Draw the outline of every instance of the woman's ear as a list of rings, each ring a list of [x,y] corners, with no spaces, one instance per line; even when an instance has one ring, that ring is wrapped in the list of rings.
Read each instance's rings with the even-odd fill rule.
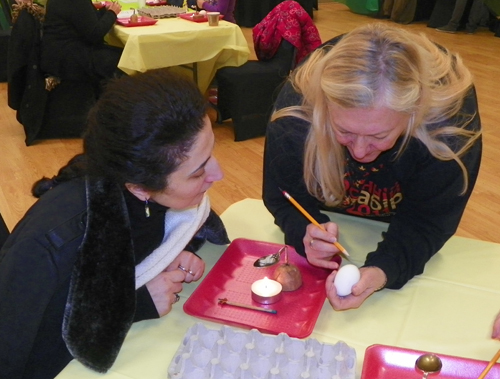
[[[130,192],[140,200],[143,201],[149,200],[151,196],[150,192],[139,185],[131,183],[125,183],[125,186],[129,192]]]

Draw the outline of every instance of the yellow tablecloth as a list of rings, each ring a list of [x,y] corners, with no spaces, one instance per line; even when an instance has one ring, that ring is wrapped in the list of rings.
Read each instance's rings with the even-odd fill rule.
[[[127,27],[115,25],[108,35],[108,40],[110,44],[125,47],[118,66],[122,70],[129,74],[146,71],[150,69],[197,63],[199,88],[203,91],[207,89],[217,69],[226,66],[239,66],[246,62],[250,53],[247,42],[239,26],[222,20],[217,27],[210,27],[207,22],[199,23],[177,18],[159,19],[157,24],[149,26],[133,27]]]
[[[488,361],[500,347],[500,342],[491,340],[490,334],[493,318],[500,309],[500,245],[492,243],[457,237],[453,237],[427,265],[424,273],[411,281],[401,291],[384,290],[373,295],[359,309],[340,312],[334,311],[326,300],[311,337],[326,343],[344,342],[356,349],[357,357],[356,379],[360,377],[365,349],[372,344],[382,344]],[[166,379],[168,366],[188,328],[200,320],[184,313],[181,306],[197,285],[192,283],[185,285],[179,302],[171,313],[159,320],[145,321],[135,324],[129,333],[115,364],[107,374],[103,375],[92,372],[75,361],[71,362],[57,378]],[[247,199],[231,206],[222,216],[231,239],[244,238],[282,243],[283,236],[260,200]],[[340,225],[340,241],[350,253],[354,262],[361,265],[366,254],[374,248],[386,228],[386,224],[330,213],[330,218]],[[199,253],[206,262],[208,272],[226,247],[206,244]],[[220,328],[220,324],[203,321],[208,327]]]

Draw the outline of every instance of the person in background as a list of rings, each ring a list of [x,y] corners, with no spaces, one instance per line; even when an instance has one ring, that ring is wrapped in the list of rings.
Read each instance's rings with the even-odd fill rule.
[[[293,73],[279,94],[266,136],[264,158],[263,201],[285,236],[285,243],[291,245],[313,265],[333,270],[326,282],[327,296],[333,308],[339,310],[357,308],[373,293],[383,288],[399,289],[413,277],[423,272],[426,263],[455,232],[477,178],[482,151],[480,118],[471,74],[458,55],[432,42],[424,35],[417,35],[394,25],[375,23],[359,27],[328,42],[313,52]],[[351,296],[339,297],[333,284],[339,263],[330,259],[340,252],[333,244],[339,236],[338,226],[320,211],[327,210],[386,222],[390,224],[376,250],[367,254],[359,282],[353,286]],[[281,190],[286,191],[314,217],[327,231],[311,224],[283,195]]]
[[[43,35],[41,49],[41,67],[42,71],[63,80],[74,81],[91,81],[97,84],[104,80],[123,73],[117,67],[123,49],[105,43],[104,38],[113,26],[121,9],[121,5],[116,1],[106,2],[104,7],[97,9],[91,0],[47,0],[46,11],[43,27]]]
[[[480,24],[483,19],[488,17],[488,11],[482,0],[473,0],[472,6],[469,12],[468,19],[466,26],[466,34],[474,34],[477,28]],[[467,0],[456,0],[456,2],[452,14],[451,18],[447,25],[440,27],[436,28],[437,31],[449,33],[455,33],[458,31],[463,14],[464,14],[467,3]]]
[[[229,22],[236,23],[234,16],[234,11],[236,0],[196,0],[197,4],[197,8],[200,10],[205,10],[208,12],[220,12],[220,14],[224,16],[224,20]]]
[[[0,251],[0,379],[53,379],[73,358],[97,372],[106,372],[112,365],[133,322],[161,317],[169,313],[179,297],[183,284],[199,280],[205,269],[204,261],[194,253],[207,240],[219,244],[229,243],[225,229],[219,217],[212,211],[206,191],[224,175],[213,153],[214,137],[205,99],[191,79],[171,73],[166,68],[111,80],[100,98],[90,112],[84,140],[84,153],[76,156],[51,179],[44,178],[35,184],[32,192],[40,198],[17,225]]]

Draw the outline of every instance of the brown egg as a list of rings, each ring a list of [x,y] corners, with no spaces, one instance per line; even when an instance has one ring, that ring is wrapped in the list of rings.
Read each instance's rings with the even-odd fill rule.
[[[278,281],[282,286],[284,291],[294,291],[298,289],[302,284],[302,278],[301,273],[298,267],[294,265],[289,263],[285,263],[276,268],[274,275],[274,280]]]

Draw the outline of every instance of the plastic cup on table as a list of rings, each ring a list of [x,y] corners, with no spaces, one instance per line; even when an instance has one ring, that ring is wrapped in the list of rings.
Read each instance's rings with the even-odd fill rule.
[[[218,26],[219,24],[219,20],[220,12],[207,12],[207,14],[208,22],[209,26]]]

